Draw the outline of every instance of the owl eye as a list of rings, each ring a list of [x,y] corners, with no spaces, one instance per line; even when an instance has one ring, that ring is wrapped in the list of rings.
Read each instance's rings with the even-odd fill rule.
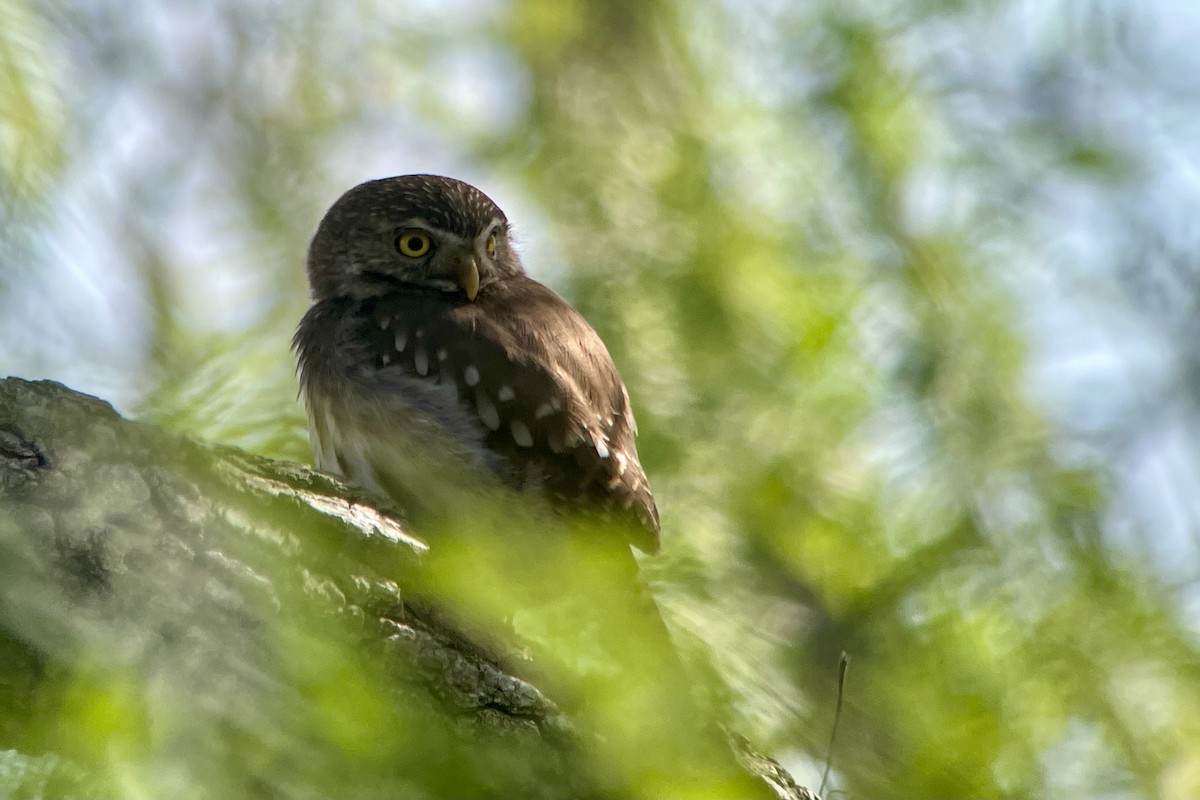
[[[494,256],[496,249],[496,234],[492,233],[489,237],[486,243],[486,251],[489,256]]]
[[[412,258],[424,256],[430,251],[432,244],[429,235],[422,231],[416,230],[404,230],[397,235],[395,241],[395,247],[402,255]]]

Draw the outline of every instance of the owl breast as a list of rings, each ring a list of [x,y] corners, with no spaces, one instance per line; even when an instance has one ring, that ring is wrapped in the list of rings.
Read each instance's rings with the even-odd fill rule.
[[[311,442],[319,469],[345,477],[357,485],[384,494],[394,491],[397,482],[408,483],[400,473],[412,473],[417,484],[439,467],[429,461],[443,462],[440,466],[495,470],[495,455],[485,448],[482,427],[463,409],[454,386],[433,386],[407,377],[395,370],[386,370],[372,376],[372,382],[358,381],[351,391],[324,391],[322,386],[312,386],[304,392]]]
[[[476,415],[461,401],[459,387],[452,381],[432,380],[415,372],[414,364],[383,357],[375,337],[364,335],[364,329],[373,328],[380,333],[373,320],[360,317],[338,304],[318,304],[311,313],[319,324],[301,327],[301,332],[323,331],[325,336],[297,335],[296,347],[300,357],[301,392],[308,419],[310,440],[319,468],[384,496],[409,495],[413,487],[479,470],[495,472],[497,456],[485,446],[486,431]]]
[[[557,295],[534,281],[514,279],[484,287],[473,303],[438,292],[411,291],[391,293],[359,301],[336,299],[319,302],[301,324],[296,341],[318,465],[403,504],[428,499],[429,492],[458,483],[467,493],[499,483],[571,511],[596,511],[630,522],[631,541],[645,552],[657,551],[659,526],[656,508],[634,444],[634,424],[627,393],[603,344],[587,323]],[[431,487],[415,497],[411,487]],[[449,508],[459,501],[447,494]]]

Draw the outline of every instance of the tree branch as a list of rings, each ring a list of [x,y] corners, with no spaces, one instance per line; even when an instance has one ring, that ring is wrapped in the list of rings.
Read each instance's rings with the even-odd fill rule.
[[[396,514],[380,512],[362,493],[307,468],[196,442],[120,418],[107,404],[51,382],[0,381],[0,750],[7,766],[0,771],[0,794],[13,792],[6,779],[44,787],[51,773],[67,775],[77,796],[124,796],[130,776],[163,790],[177,782],[198,796],[486,796],[567,797],[636,794],[619,773],[598,768],[590,735],[531,681],[517,675],[520,653],[467,633],[443,611],[405,591],[421,573],[426,546]],[[738,745],[740,768],[773,790],[763,796],[810,798],[778,765]]]

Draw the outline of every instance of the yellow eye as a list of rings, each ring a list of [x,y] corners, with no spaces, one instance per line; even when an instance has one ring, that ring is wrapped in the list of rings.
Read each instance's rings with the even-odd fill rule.
[[[486,243],[486,248],[488,256],[494,256],[496,249],[496,236],[493,232],[489,237]]]
[[[432,245],[429,235],[422,231],[416,230],[405,230],[398,234],[395,240],[395,247],[404,256],[414,258],[423,256],[429,252]]]

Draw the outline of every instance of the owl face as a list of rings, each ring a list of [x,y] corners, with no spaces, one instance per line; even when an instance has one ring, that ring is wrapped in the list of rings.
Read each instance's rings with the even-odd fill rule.
[[[492,282],[524,273],[508,238],[508,222],[503,212],[482,192],[463,182],[439,176],[409,175],[362,183],[342,196],[324,217],[309,249],[308,270],[315,300],[338,296],[360,299],[401,290],[432,290],[461,295],[470,302]]]

